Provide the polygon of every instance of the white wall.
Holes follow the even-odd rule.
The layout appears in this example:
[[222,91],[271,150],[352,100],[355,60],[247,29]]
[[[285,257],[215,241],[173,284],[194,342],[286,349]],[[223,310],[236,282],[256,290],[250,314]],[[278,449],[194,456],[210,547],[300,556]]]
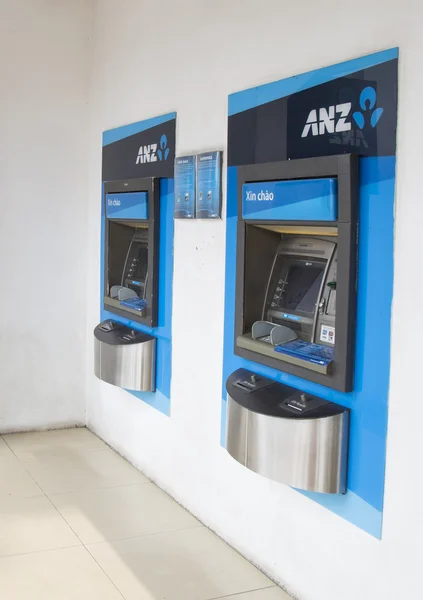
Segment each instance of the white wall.
[[0,432],[85,423],[86,319],[85,261],[87,233],[86,220],[88,89],[88,47],[91,22],[91,3],[87,0],[0,0],[0,245],[0,387]]
[[[423,11],[417,0],[357,0],[350,5],[334,0],[284,2],[280,0],[163,0],[154,2],[101,0],[95,3],[92,102],[89,220],[89,301],[87,337],[92,361],[92,330],[99,318],[98,266],[99,256],[101,130],[175,110],[178,114],[177,153],[226,147],[227,94],[231,92],[394,46],[400,45],[400,89],[396,242],[396,264],[389,439],[383,538],[380,542],[287,487],[266,480],[240,467],[219,446],[223,317],[225,222],[176,222],[174,286],[172,414],[171,420],[124,392],[96,381],[88,364],[88,425],[254,562],[304,600],[390,600],[419,598],[423,528],[421,497],[423,403],[421,399],[421,355],[419,338],[423,335],[423,324],[413,320],[408,299],[414,298],[413,307],[423,295],[423,280],[409,256],[420,256],[421,225],[423,218],[421,185],[423,122],[420,115],[423,87],[421,22]],[[197,342],[200,327],[204,344]]]

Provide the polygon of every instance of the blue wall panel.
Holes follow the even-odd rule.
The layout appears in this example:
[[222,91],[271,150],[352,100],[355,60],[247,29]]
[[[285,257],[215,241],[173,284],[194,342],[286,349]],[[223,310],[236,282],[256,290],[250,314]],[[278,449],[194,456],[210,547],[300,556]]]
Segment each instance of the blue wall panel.
[[[390,328],[393,285],[395,159],[396,143],[398,48],[387,50],[229,95],[226,261],[221,443],[225,447],[226,411],[226,379],[234,370],[243,367],[270,378],[317,395],[351,409],[348,474],[348,489],[346,495],[330,495],[300,492],[376,537],[381,537],[385,467],[390,361]],[[237,166],[324,155],[355,152],[360,155],[357,311],[354,390],[350,393],[343,393],[250,361],[234,355],[234,328],[237,214],[238,209]],[[331,132],[320,125],[311,130],[305,124],[321,117],[332,110],[334,118]],[[340,124],[335,116],[345,110],[344,119]]]
[[357,333],[354,392],[342,393],[236,356],[233,351],[236,259],[237,193],[237,167],[228,168],[228,212],[226,242],[226,261],[223,380],[222,395],[222,419],[221,442],[225,447],[226,409],[226,379],[235,370],[241,367],[246,368],[273,379],[318,395],[352,409],[351,418],[349,456],[348,491],[346,495],[331,496],[315,493],[305,493],[309,497],[375,536],[379,537],[381,533],[385,464],[390,355],[390,322],[393,279],[393,215],[395,175],[395,157],[381,157],[360,159],[360,217],[357,313]]

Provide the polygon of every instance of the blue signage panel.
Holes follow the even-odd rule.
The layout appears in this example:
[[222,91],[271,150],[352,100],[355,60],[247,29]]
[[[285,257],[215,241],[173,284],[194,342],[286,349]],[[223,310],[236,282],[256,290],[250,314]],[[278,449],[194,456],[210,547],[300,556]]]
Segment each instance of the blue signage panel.
[[174,214],[175,218],[195,218],[195,190],[196,168],[196,157],[192,155],[190,156],[177,157],[175,160],[175,209]]
[[173,178],[174,170],[176,122],[176,112],[163,115],[103,132],[102,173],[102,181],[113,181],[145,177]]
[[147,192],[124,192],[122,193],[106,194],[106,216],[110,219],[137,220],[144,220],[148,219],[148,196]]
[[242,200],[242,215],[244,219],[265,220],[280,220],[335,221],[337,217],[337,204],[336,179],[332,178],[320,179],[294,180],[248,183],[243,185]]
[[197,155],[197,183],[196,206],[196,214],[197,218],[220,218],[221,210],[221,151],[214,151]]

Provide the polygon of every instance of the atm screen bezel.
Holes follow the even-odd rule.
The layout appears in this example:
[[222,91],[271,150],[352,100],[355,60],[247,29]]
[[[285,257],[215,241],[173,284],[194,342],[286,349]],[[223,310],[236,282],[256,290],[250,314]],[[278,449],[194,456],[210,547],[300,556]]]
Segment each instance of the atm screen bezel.
[[[318,316],[319,305],[323,296],[325,286],[331,264],[336,253],[337,245],[337,237],[333,236],[329,239],[319,234],[315,236],[294,233],[283,236],[276,252],[269,278],[263,309],[262,319],[292,327],[298,332],[302,330],[302,325],[309,329],[309,334],[304,334],[304,339],[315,339]],[[306,313],[305,311],[293,310],[288,308],[272,311],[268,301],[274,287],[275,277],[278,259],[288,262],[292,261],[309,263],[322,262],[322,276],[316,299],[315,308],[313,312]],[[309,244],[308,253],[304,253],[304,244]],[[289,272],[289,263],[285,268]]]
[[[317,309],[318,301],[321,295],[323,284],[328,267],[328,261],[326,258],[307,256],[307,257],[282,253],[278,253],[275,258],[269,280],[263,313],[263,321],[270,312],[287,314],[299,317],[300,320],[313,320]],[[277,285],[282,277],[287,278],[286,285],[289,286],[288,280],[290,269],[294,266],[299,266],[303,264],[303,268],[307,269],[308,263],[319,263],[319,273],[318,275],[321,279],[318,290],[316,293],[316,303],[313,311],[302,311],[297,308],[293,309],[279,304],[272,312],[272,300],[275,300],[269,296],[275,295]],[[284,262],[280,269],[277,264],[280,258]],[[276,270],[280,274],[279,279]],[[314,266],[311,264],[310,267]]]
[[[357,265],[359,156],[349,154],[338,155],[247,165],[237,167],[238,220],[237,227],[235,308],[234,353],[238,356],[252,361],[343,392],[353,391],[355,340]],[[337,273],[336,346],[330,372],[324,374],[296,364],[281,363],[281,360],[239,344],[238,340],[244,337],[244,299],[247,229],[252,226],[271,229],[276,224],[302,228],[337,227]],[[337,181],[338,212],[336,221],[279,221],[246,219],[242,218],[242,195],[243,187],[246,183],[300,179],[324,178],[335,177]]]
[[[158,283],[160,220],[160,180],[156,178],[139,178],[133,179],[105,182],[103,188],[103,206],[105,226],[104,260],[103,271],[104,282],[103,289],[103,306],[105,310],[153,328],[157,326],[158,308]],[[117,222],[124,223],[123,219],[109,219],[106,215],[106,202],[107,194],[114,193],[124,193],[127,192],[147,192],[148,198],[148,218],[144,220],[131,220],[130,225],[135,228],[139,226],[147,229],[148,257],[148,275],[144,292],[144,298],[147,302],[147,307],[141,314],[134,310],[109,302],[107,289],[108,283],[109,222]]]

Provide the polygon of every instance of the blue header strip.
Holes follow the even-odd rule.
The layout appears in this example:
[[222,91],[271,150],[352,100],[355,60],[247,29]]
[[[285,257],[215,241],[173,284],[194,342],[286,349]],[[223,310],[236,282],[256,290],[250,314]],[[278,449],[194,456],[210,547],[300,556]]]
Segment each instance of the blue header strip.
[[124,193],[110,193],[106,195],[106,214],[107,218],[112,219],[137,220],[144,220],[148,219],[148,196],[147,192],[126,192]]
[[130,124],[111,129],[103,132],[103,146],[105,146],[128,137],[149,129],[176,118],[176,112],[172,112],[167,114]]
[[256,220],[325,221],[337,221],[337,184],[334,178],[324,179],[294,180],[268,182],[244,183],[242,191],[242,218]]
[[348,61],[324,68],[312,71],[299,75],[231,94],[228,101],[228,112],[229,116],[245,111],[278,99],[321,84],[382,63],[391,60],[398,58],[398,47],[387,50]]

